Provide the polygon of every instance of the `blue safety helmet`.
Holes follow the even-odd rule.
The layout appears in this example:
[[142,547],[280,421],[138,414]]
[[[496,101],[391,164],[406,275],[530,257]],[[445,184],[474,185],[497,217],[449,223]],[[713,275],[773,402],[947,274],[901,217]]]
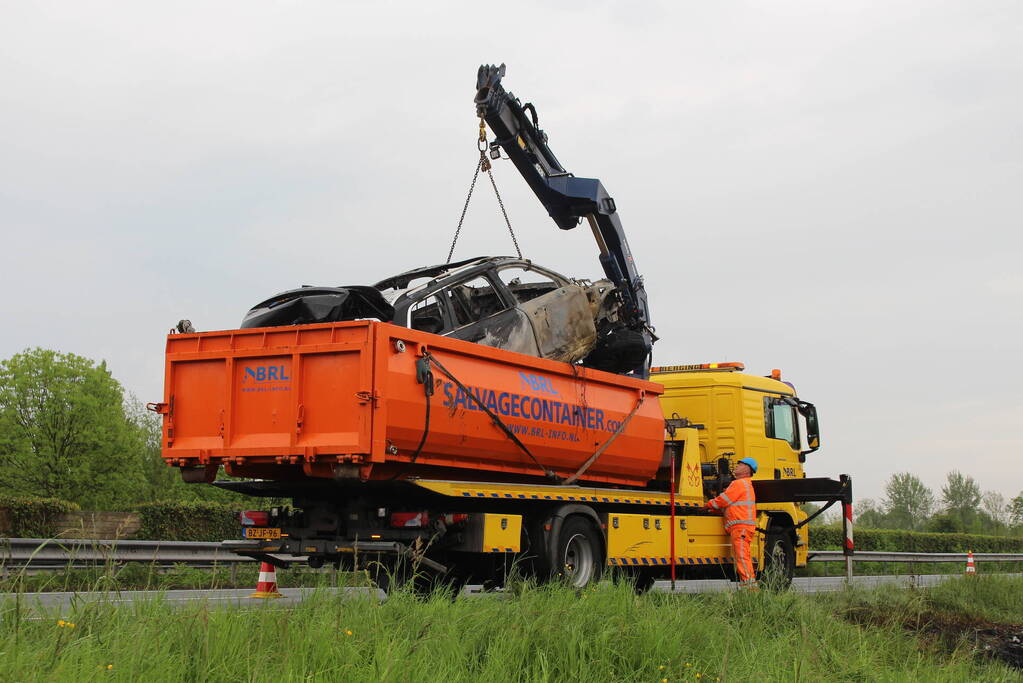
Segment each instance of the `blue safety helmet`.
[[758,463],[754,458],[750,457],[746,457],[739,460],[738,463],[742,463],[748,465],[751,469],[754,474],[758,471]]

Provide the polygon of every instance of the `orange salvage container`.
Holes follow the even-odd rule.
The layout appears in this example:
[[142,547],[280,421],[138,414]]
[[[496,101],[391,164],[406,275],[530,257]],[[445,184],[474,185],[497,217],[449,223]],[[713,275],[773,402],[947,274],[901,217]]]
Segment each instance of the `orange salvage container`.
[[[374,321],[349,322],[169,335],[167,339],[164,401],[158,408],[164,415],[163,457],[171,465],[188,468],[203,467],[208,478],[223,464],[230,475],[275,479],[311,477],[357,477],[368,479],[421,476],[481,479],[537,477],[546,469],[563,477],[573,474],[618,431],[617,435],[580,479],[624,485],[643,485],[653,477],[662,459],[664,427],[657,396],[664,390],[659,384],[506,351]],[[476,401],[487,407],[533,456],[526,454]],[[440,364],[430,364],[432,377],[423,374],[425,354]]]

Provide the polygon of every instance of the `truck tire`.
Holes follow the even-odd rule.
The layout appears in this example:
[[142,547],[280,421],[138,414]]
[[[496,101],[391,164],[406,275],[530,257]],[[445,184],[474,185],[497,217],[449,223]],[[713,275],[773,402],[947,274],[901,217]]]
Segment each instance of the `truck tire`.
[[415,568],[402,557],[392,562],[373,561],[368,564],[367,569],[370,578],[376,586],[388,594],[400,590],[408,590],[416,594],[427,594],[434,588],[435,583],[434,578],[421,567]]
[[648,569],[638,569],[633,576],[635,594],[642,594],[650,591],[654,585],[655,581],[659,578],[654,572]]
[[795,552],[791,535],[787,532],[772,527],[768,529],[764,543],[764,565],[758,577],[761,584],[766,588],[778,590],[787,590],[791,584],[795,573]]
[[599,580],[605,563],[602,536],[591,521],[580,515],[573,515],[566,518],[560,526],[558,537],[555,546],[554,575],[562,578],[569,586],[579,589]]

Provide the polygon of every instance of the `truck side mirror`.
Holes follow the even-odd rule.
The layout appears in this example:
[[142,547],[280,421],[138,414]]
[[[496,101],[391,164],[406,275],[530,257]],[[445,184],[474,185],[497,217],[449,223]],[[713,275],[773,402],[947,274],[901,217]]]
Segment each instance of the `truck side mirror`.
[[820,445],[819,423],[816,409],[814,405],[808,402],[800,401],[797,406],[799,413],[805,418],[807,431],[806,436],[808,449],[800,454],[804,456],[819,449]]
[[731,472],[731,461],[726,457],[720,457],[717,462],[717,484],[719,493],[725,489],[732,482],[733,478]]

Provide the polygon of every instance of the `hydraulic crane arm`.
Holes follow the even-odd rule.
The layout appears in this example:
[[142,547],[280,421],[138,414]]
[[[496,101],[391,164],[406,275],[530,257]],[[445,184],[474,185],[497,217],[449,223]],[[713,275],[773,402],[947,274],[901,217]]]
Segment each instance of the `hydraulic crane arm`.
[[567,172],[548,147],[548,136],[539,128],[536,108],[530,103],[523,104],[500,84],[507,68],[484,64],[479,68],[475,101],[478,114],[492,130],[496,139],[491,145],[491,156],[496,157],[498,146],[509,157],[560,229],[574,229],[584,217],[591,227],[600,251],[599,259],[605,274],[614,285],[621,304],[619,314],[621,325],[631,334],[623,334],[621,329],[610,331],[598,351],[601,356],[614,355],[618,361],[593,363],[596,367],[626,364],[625,370],[644,377],[648,375],[650,350],[656,338],[652,333],[648,303],[642,279],[637,270],[613,200],[598,179],[576,177]]

